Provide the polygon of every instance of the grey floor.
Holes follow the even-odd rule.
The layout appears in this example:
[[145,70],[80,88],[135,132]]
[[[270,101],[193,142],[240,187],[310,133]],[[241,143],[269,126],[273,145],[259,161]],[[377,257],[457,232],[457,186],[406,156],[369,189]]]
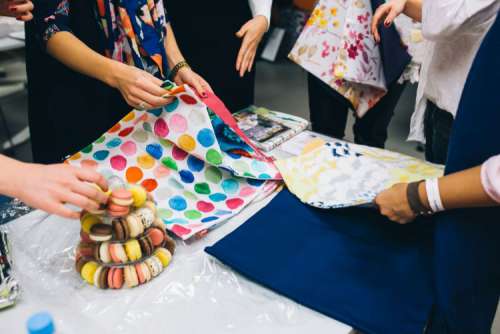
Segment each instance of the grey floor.
[[[264,61],[259,62],[257,68],[256,99],[257,105],[307,118],[309,117],[306,76],[305,70],[285,60],[278,63],[271,63]],[[406,141],[409,125],[409,119],[414,107],[415,95],[415,86],[410,85],[406,89],[399,102],[389,130],[389,137],[386,148],[418,157],[424,156],[416,150],[417,145]],[[28,121],[27,112],[26,91],[19,91],[19,85],[10,85],[0,84],[0,105],[6,116],[9,127],[11,133],[16,133],[26,126]],[[25,76],[22,50],[5,54],[0,54],[0,65],[6,69],[8,78],[22,80]],[[6,153],[24,161],[31,161],[31,146],[28,142]],[[0,144],[7,140],[7,133],[0,122]],[[351,117],[348,126],[346,140],[352,140],[352,126],[353,118]]]

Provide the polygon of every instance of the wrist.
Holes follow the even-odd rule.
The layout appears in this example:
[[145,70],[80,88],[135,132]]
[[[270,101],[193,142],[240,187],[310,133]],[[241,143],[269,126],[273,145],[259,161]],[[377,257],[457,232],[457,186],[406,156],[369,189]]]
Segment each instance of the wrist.
[[114,60],[108,59],[108,61],[103,68],[104,68],[104,73],[102,79],[101,77],[101,81],[114,88],[117,88],[118,84],[120,80],[124,76],[123,74],[124,70],[127,65]]
[[425,183],[426,182],[421,182],[418,187],[418,193],[420,200],[420,201],[425,208],[429,210],[431,209],[428,199]]

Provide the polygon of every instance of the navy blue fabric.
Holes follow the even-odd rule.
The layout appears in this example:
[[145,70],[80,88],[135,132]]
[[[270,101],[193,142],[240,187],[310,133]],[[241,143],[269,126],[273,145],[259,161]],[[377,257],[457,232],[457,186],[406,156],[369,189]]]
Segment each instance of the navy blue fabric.
[[[500,290],[500,208],[456,210],[444,213],[436,218],[435,249],[435,266],[436,312],[433,316],[430,333],[471,333],[478,334],[489,333],[498,302]],[[481,164],[491,156],[500,154],[500,139],[499,135],[500,115],[500,92],[498,84],[500,73],[500,22],[498,18],[485,38],[477,55],[465,86],[450,141],[446,170],[447,174],[473,167]]]
[[298,302],[360,330],[367,334],[421,334],[426,323],[432,302],[431,265],[429,259],[432,240],[432,225],[427,223],[402,225],[389,222],[372,209],[356,209],[324,210],[305,205],[286,189],[267,206],[232,233],[205,251],[250,279]]
[[[400,36],[395,27],[394,24],[386,28],[382,23],[378,27],[381,39],[379,45],[383,66],[384,75],[388,86],[398,80],[402,74],[404,70],[411,60],[411,56],[408,54],[407,49],[402,43]],[[381,5],[385,3],[385,0],[371,0],[371,5],[374,12]]]

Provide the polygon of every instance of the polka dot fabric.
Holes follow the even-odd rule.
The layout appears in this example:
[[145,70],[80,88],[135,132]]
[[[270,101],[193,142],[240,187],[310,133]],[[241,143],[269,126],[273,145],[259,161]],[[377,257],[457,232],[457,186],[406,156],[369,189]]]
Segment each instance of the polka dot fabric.
[[172,232],[183,239],[187,239],[199,232],[211,228],[233,216],[260,194],[266,185],[265,179],[273,179],[277,173],[273,165],[247,157],[231,157],[221,150],[213,129],[207,109],[189,87],[178,87],[176,101],[161,110],[141,111],[134,110],[128,114],[105,134],[69,159],[70,164],[96,169],[107,176],[118,176],[130,184],[139,184],[152,194],[158,204],[158,215]]

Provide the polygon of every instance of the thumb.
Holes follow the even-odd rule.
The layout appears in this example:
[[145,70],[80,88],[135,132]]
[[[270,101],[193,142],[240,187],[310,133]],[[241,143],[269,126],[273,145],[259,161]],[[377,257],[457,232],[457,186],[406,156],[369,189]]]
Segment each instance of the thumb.
[[236,36],[239,38],[241,38],[245,35],[249,28],[249,22],[251,21],[246,22],[243,26],[242,26],[238,32],[236,32]]

